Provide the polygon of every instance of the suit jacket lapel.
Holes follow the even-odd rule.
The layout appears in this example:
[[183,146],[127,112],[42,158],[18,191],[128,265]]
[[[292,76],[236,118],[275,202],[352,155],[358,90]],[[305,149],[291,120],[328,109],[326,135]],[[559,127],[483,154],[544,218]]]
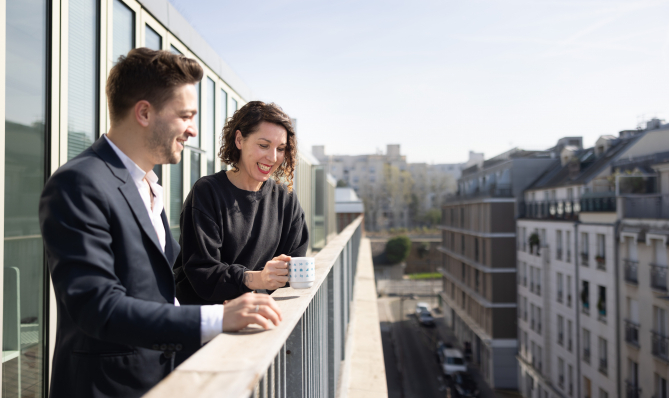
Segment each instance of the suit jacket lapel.
[[136,186],[128,171],[104,137],[100,137],[92,146],[93,150],[106,162],[111,171],[123,184],[119,186],[119,190],[126,200],[138,224],[154,245],[163,256],[167,260],[159,241],[157,234],[149,217],[147,210]]

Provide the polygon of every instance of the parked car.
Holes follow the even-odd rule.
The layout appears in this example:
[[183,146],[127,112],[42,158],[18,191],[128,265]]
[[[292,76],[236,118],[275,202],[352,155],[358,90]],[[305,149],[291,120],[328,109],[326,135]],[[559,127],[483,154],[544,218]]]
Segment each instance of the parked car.
[[442,345],[438,345],[437,353],[442,370],[444,375],[449,376],[457,372],[466,372],[467,370],[466,364],[463,356],[460,350],[454,348],[448,347],[442,343]]
[[416,305],[415,312],[415,314],[418,318],[420,314],[424,312],[430,312],[428,303],[423,302],[418,302]]
[[456,372],[451,377],[451,396],[455,398],[466,397],[470,397],[475,398],[479,396],[479,391],[477,387],[476,383],[468,373],[464,372]]
[[418,322],[422,325],[425,326],[431,327],[435,326],[435,322],[433,317],[429,311],[424,311],[417,315]]

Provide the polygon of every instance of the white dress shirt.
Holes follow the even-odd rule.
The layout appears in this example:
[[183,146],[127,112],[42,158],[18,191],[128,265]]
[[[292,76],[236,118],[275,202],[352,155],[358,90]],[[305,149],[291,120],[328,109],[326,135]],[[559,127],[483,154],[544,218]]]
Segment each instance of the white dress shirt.
[[[163,194],[163,188],[157,183],[158,178],[152,170],[146,173],[124,153],[110,140],[104,135],[105,138],[122,162],[131,176],[138,190],[159,240],[161,247],[164,253],[166,241],[166,236],[165,227],[162,221],[161,215],[164,209]],[[223,317],[224,306],[217,304],[215,305],[207,305],[201,306],[201,344],[205,344],[212,339],[222,331]],[[178,300],[174,297],[174,305],[179,306]],[[151,199],[151,193],[153,196],[153,205]]]

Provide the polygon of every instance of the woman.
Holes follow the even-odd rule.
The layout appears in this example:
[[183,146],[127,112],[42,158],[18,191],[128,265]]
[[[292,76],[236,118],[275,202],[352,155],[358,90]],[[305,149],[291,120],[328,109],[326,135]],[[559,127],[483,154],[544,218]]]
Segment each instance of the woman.
[[231,165],[232,169],[201,178],[193,187],[185,202],[181,216],[181,253],[175,264],[176,294],[180,304],[221,303],[253,290],[264,289],[273,290],[285,285],[288,280],[287,262],[293,256],[305,256],[308,246],[308,233],[304,212],[292,190],[297,150],[295,133],[290,119],[276,104],[253,101],[240,108],[224,127],[219,158],[225,163]]

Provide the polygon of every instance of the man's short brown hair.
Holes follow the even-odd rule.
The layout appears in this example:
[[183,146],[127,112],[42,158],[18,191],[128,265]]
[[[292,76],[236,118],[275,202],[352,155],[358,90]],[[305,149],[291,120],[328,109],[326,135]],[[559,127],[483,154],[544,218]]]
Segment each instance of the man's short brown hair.
[[138,101],[145,100],[158,110],[171,98],[176,87],[186,84],[195,84],[203,78],[203,69],[195,60],[163,50],[157,51],[143,47],[131,50],[126,56],[121,56],[115,66],[111,69],[106,86],[106,91],[110,116],[112,123],[121,120]]
[[239,171],[238,164],[242,153],[235,144],[237,130],[241,132],[242,137],[246,138],[257,131],[261,122],[268,122],[283,127],[287,133],[287,138],[283,162],[272,175],[278,180],[287,183],[288,192],[292,192],[294,172],[297,164],[297,145],[296,134],[290,118],[279,106],[273,103],[266,104],[260,101],[251,101],[235,112],[233,116],[228,119],[224,127],[221,139],[221,145],[218,155],[221,160],[232,167],[233,171]]

